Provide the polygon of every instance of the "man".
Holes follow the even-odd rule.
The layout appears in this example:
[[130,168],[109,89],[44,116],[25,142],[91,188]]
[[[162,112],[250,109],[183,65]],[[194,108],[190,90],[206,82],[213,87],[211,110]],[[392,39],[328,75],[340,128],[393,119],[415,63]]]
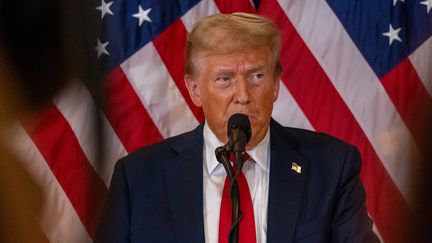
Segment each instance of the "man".
[[271,22],[259,16],[241,13],[228,15],[216,14],[198,22],[188,37],[185,81],[194,104],[203,108],[206,121],[192,131],[136,151],[117,163],[110,188],[105,211],[96,242],[227,242],[219,232],[222,223],[220,211],[226,174],[223,167],[215,158],[214,151],[217,147],[227,143],[227,122],[230,116],[236,113],[246,114],[251,121],[252,135],[246,149],[251,158],[245,163],[243,170],[253,204],[253,235],[257,242],[374,242],[378,241],[372,230],[372,225],[365,208],[365,192],[358,177],[361,165],[358,151],[352,146],[326,135],[303,130],[283,127],[271,118],[272,108],[279,91],[279,78],[282,71],[279,60],[280,44],[280,34],[278,28]]

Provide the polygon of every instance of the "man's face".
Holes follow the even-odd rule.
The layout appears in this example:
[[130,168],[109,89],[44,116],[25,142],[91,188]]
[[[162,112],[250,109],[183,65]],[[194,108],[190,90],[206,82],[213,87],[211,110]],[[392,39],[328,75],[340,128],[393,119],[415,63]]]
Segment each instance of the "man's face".
[[248,115],[251,123],[252,133],[251,139],[247,145],[247,149],[252,148],[260,142],[266,134],[270,120],[274,101],[276,101],[279,89],[279,77],[275,77],[271,59],[271,52],[267,48],[245,51],[232,54],[201,56],[197,62],[198,66],[194,75],[186,76],[186,83],[192,99],[195,105],[202,106],[206,119],[210,128],[223,143],[228,143],[227,130],[227,125],[229,117],[236,113],[242,113]]

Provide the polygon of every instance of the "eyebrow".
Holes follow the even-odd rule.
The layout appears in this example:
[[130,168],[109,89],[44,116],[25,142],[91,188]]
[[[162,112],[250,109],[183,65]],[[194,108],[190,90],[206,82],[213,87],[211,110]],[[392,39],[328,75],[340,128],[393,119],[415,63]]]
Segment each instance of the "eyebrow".
[[257,64],[259,65],[255,65],[248,69],[247,70],[246,72],[248,73],[255,72],[259,70],[261,70],[265,68],[265,65],[261,64]]
[[[231,74],[236,72],[236,68],[224,67],[219,68],[221,69],[216,70],[216,72],[214,72],[218,75],[225,74]],[[257,71],[265,68],[265,65],[263,64],[259,64],[255,65],[250,65],[250,66],[246,68],[246,73],[256,72]]]
[[225,74],[230,74],[235,72],[237,70],[234,68],[221,68],[215,71],[217,72],[214,72],[218,75]]

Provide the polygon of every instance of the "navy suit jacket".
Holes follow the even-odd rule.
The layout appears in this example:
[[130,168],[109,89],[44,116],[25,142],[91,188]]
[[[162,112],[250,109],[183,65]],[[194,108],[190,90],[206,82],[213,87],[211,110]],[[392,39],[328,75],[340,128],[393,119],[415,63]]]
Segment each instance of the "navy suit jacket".
[[[267,231],[267,243],[284,242],[379,242],[372,230],[372,225],[365,207],[365,191],[359,179],[361,164],[359,153],[356,148],[330,136],[305,130],[283,127],[272,119],[270,132],[271,152]],[[204,242],[203,203],[203,124],[192,131],[141,149],[123,158],[116,164],[96,242]],[[292,170],[292,161],[301,166],[301,173]]]

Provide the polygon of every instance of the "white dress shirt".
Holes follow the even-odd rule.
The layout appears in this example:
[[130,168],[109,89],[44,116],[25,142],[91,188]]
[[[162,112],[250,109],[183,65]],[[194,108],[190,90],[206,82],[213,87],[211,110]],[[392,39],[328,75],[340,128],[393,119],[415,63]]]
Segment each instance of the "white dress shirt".
[[[204,140],[203,153],[203,197],[204,223],[205,241],[208,243],[218,243],[220,208],[222,193],[226,176],[226,173],[222,165],[217,160],[214,152],[217,147],[224,145],[218,139],[205,122],[203,133]],[[253,204],[256,232],[257,243],[266,243],[268,193],[269,183],[270,161],[270,134],[268,129],[267,133],[261,142],[248,152],[251,158],[244,165],[243,172],[247,180]]]

